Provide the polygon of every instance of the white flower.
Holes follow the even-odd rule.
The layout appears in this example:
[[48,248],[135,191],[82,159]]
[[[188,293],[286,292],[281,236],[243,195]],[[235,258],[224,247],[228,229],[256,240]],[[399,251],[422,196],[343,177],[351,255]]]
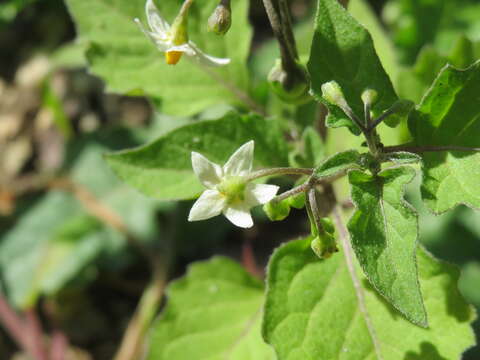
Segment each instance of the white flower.
[[188,221],[194,221],[207,219],[223,213],[234,225],[245,228],[253,227],[253,222],[249,208],[266,203],[275,196],[279,188],[278,186],[265,184],[255,184],[247,181],[247,176],[251,173],[253,160],[254,141],[249,141],[240,147],[229,159],[226,164],[222,167],[210,161],[202,155],[196,152],[192,152],[192,164],[194,172],[202,183],[207,189],[201,195],[190,210]]
[[158,49],[165,53],[167,63],[172,65],[176,64],[184,53],[203,64],[211,66],[218,66],[227,65],[231,60],[227,58],[219,58],[208,55],[202,52],[193,42],[188,40],[186,29],[186,24],[181,20],[186,18],[186,14],[180,14],[172,27],[163,19],[152,0],[147,0],[145,8],[148,24],[151,31],[146,30],[138,18],[134,19],[144,34],[151,39]]

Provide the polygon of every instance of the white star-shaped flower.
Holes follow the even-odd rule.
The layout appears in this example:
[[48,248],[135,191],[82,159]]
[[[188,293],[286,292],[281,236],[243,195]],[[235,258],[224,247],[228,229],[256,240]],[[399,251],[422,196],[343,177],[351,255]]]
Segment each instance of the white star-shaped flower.
[[234,225],[244,228],[253,227],[253,221],[249,210],[255,206],[267,203],[275,196],[279,188],[278,186],[265,184],[256,184],[248,181],[248,176],[251,172],[253,160],[254,141],[249,141],[243,145],[231,156],[223,167],[210,161],[202,155],[196,152],[192,152],[192,164],[194,172],[202,183],[207,189],[201,195],[190,210],[188,221],[195,221],[207,219],[223,213]]
[[173,65],[177,63],[183,54],[191,57],[203,64],[210,66],[218,66],[227,65],[231,60],[227,58],[219,58],[208,55],[202,52],[193,42],[188,40],[186,28],[186,24],[182,23],[182,19],[187,17],[186,13],[178,16],[172,27],[163,19],[155,5],[153,0],[147,0],[145,8],[148,23],[150,31],[145,28],[138,18],[134,19],[144,34],[153,41],[153,42],[160,51],[165,53],[166,61],[168,64]]

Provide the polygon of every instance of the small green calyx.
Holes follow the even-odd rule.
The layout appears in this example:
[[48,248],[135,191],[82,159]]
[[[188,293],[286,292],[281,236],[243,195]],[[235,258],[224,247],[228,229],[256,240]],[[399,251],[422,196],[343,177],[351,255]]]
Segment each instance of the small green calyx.
[[218,35],[224,35],[227,33],[231,26],[232,21],[231,16],[231,12],[230,1],[221,1],[221,3],[216,7],[211,15],[208,20],[208,28],[207,26],[208,31],[212,32]]
[[185,0],[178,14],[173,22],[170,30],[171,36],[172,41],[174,45],[182,45],[188,42],[189,38],[188,37],[188,12],[190,7],[192,3],[192,0]]
[[217,190],[224,196],[226,197],[228,204],[232,204],[237,202],[241,202],[245,200],[245,189],[247,184],[243,178],[239,176],[235,176],[233,177],[229,177],[225,179],[217,186]]
[[281,60],[277,59],[268,76],[268,80],[271,87],[274,92],[279,98],[288,103],[298,105],[303,104],[311,100],[311,96],[309,94],[309,90],[310,86],[308,76],[306,71],[302,65],[297,63],[292,71],[286,71],[284,68]]
[[266,214],[271,221],[279,221],[283,220],[289,215],[290,211],[289,199],[285,199],[279,202],[274,200],[267,203],[263,206],[263,209]]

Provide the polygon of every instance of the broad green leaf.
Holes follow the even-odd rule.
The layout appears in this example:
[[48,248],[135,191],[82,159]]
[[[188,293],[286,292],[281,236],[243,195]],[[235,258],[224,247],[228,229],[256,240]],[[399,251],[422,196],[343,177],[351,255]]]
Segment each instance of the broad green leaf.
[[395,80],[395,87],[400,97],[414,101],[416,103],[420,102],[424,94],[428,89],[436,78],[443,67],[448,63],[458,68],[465,68],[472,64],[478,57],[475,56],[473,49],[474,43],[463,35],[459,36],[447,55],[442,55],[432,45],[427,45],[421,49],[414,66],[407,68],[402,68]]
[[[365,299],[366,308],[373,330],[373,335],[367,327],[364,314],[360,310],[356,294],[342,252],[326,260],[319,260],[310,248],[310,238],[291,242],[276,250],[270,261],[267,282],[267,292],[263,328],[263,334],[266,341],[274,347],[279,360],[378,360],[420,359],[425,360],[459,359],[463,351],[475,343],[474,333],[468,324],[475,319],[474,310],[462,299],[457,288],[458,270],[452,266],[435,260],[423,250],[417,251],[420,284],[425,295],[425,305],[429,314],[429,329],[414,326],[404,318],[369,286],[368,282],[362,275],[358,265],[356,267]],[[378,345],[377,352],[373,344],[374,338]]]
[[415,170],[409,167],[405,166],[383,170],[376,177],[355,169],[349,173],[349,181],[352,187],[352,200],[355,204],[356,210],[348,224],[353,248],[362,268],[372,285],[396,308],[408,319],[418,325],[426,327],[428,322],[417,277],[417,270],[415,254],[417,245],[418,231],[417,215],[413,208],[403,200],[404,187],[415,178]]
[[[250,46],[251,29],[247,20],[248,0],[235,1],[231,6],[235,19],[228,34],[222,37],[207,32],[207,20],[215,7],[215,2],[204,0],[195,1],[190,10],[189,21],[189,37],[206,53],[214,56],[231,58],[231,63],[225,67],[205,70],[187,59],[182,58],[176,66],[170,66],[165,63],[164,56],[138,28],[132,19],[138,17],[146,24],[144,9],[145,0],[112,0],[108,1],[88,0],[67,0],[67,4],[77,26],[78,35],[90,45],[87,55],[92,71],[107,82],[107,90],[120,93],[143,94],[162,100],[162,112],[177,115],[190,115],[198,112],[213,104],[235,101],[235,97],[230,90],[232,87],[244,92],[247,88],[248,76],[245,65]],[[181,0],[157,1],[160,13],[171,24],[182,4]],[[223,85],[217,81],[217,77],[223,79]]]
[[413,63],[418,53],[424,45],[429,44],[434,45],[436,49],[442,53],[447,53],[454,43],[459,35],[466,35],[473,40],[478,38],[478,18],[480,14],[480,6],[477,0],[390,0],[385,4],[383,18],[389,26],[395,42],[402,56],[402,63]]
[[[96,261],[102,256],[109,260],[109,266],[118,268],[118,264],[125,261],[126,238],[122,234],[103,224],[86,211],[85,207],[71,192],[52,190],[26,211],[11,229],[2,236],[0,243],[0,266],[7,295],[11,302],[20,309],[34,305],[40,295],[54,295],[70,283],[82,277],[83,272],[89,267],[97,267]],[[70,147],[66,162],[69,166],[65,170],[71,180],[112,212],[119,216],[130,232],[143,241],[150,241],[158,232],[155,215],[156,204],[120,182],[110,171],[102,158],[102,154],[110,147],[96,141],[93,135],[78,142]],[[128,131],[113,132],[125,144]],[[109,134],[104,132],[101,137],[108,138]]]
[[363,118],[363,104],[360,97],[363,91],[369,88],[376,90],[380,96],[372,109],[374,113],[378,114],[392,105],[397,99],[391,83],[376,54],[371,36],[336,0],[319,0],[315,24],[315,31],[308,66],[312,83],[312,92],[317,99],[325,103],[329,109],[328,125],[333,127],[348,126],[352,132],[358,132],[352,123],[337,106],[328,104],[322,97],[321,85],[334,79],[341,86],[347,102],[358,117]]
[[314,175],[319,178],[333,176],[341,173],[345,173],[350,170],[362,168],[360,167],[361,154],[355,150],[349,150],[347,151],[341,152],[333,155],[328,158],[316,168],[314,170]]
[[372,37],[375,49],[387,74],[388,74],[391,79],[395,79],[399,70],[399,65],[395,48],[391,39],[372,8],[371,8],[367,0],[350,0],[348,3],[348,10],[351,15],[368,30]]
[[287,166],[288,162],[288,149],[277,123],[273,120],[267,120],[255,115],[249,115],[241,116],[233,112],[218,120],[212,121],[204,121],[182,127],[164,135],[148,145],[135,149],[107,155],[107,161],[118,176],[130,185],[136,188],[147,195],[160,199],[189,199],[198,195],[204,188],[192,170],[191,159],[191,152],[195,151],[202,154],[212,161],[218,164],[223,165],[233,152],[249,140],[255,140],[254,165],[266,167]]
[[151,330],[150,349],[147,359],[157,360],[274,360],[273,350],[263,342],[260,331],[261,325],[263,298],[263,284],[247,273],[241,266],[226,258],[216,257],[211,260],[191,265],[185,277],[170,284],[167,292],[168,296],[167,306]]
[[[420,146],[457,146],[471,148],[480,148],[480,110],[478,99],[480,91],[480,61],[465,70],[458,70],[450,66],[445,67],[423,99],[417,111],[411,112],[409,120],[409,127],[416,144]],[[428,207],[435,213],[440,213],[448,210],[459,204],[464,204],[476,208],[480,208],[480,188],[478,179],[480,178],[480,151],[440,151],[423,153],[423,171],[422,196]]]

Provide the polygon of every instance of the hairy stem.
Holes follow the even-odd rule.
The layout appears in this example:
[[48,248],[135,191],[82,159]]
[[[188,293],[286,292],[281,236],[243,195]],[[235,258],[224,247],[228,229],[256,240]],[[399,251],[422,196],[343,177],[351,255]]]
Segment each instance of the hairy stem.
[[340,238],[342,245],[344,255],[349,273],[353,283],[358,302],[359,308],[364,318],[371,338],[373,343],[376,355],[379,360],[383,360],[379,341],[371,318],[368,312],[365,301],[364,291],[356,272],[354,263],[353,252],[349,240],[348,231],[343,221],[341,212],[338,204],[334,209],[333,213],[334,221],[339,232]]
[[467,147],[451,145],[443,146],[412,146],[408,144],[402,144],[404,145],[388,146],[383,148],[383,152],[395,152],[402,151],[416,153],[432,152],[449,151],[457,151],[476,152],[480,152],[480,147]]
[[270,201],[274,202],[280,202],[290,197],[306,191],[311,187],[311,183],[307,182],[303,184],[302,184],[287,191],[275,197]]
[[274,175],[305,175],[310,176],[313,172],[313,168],[295,168],[284,167],[280,168],[272,168],[259,170],[251,173],[245,180],[247,181],[251,181],[262,177]]
[[[297,66],[296,61],[296,45],[291,43],[291,38],[293,38],[293,34],[287,36],[286,33],[292,30],[286,30],[291,24],[289,19],[284,19],[283,16],[285,16],[284,11],[288,12],[288,8],[285,8],[286,5],[281,5],[278,0],[263,0],[264,5],[274,34],[279,44],[282,66],[286,72],[294,74]],[[283,12],[281,9],[283,6]]]
[[308,205],[309,207],[311,212],[311,216],[312,216],[318,231],[318,235],[322,235],[325,234],[325,230],[321,221],[321,217],[317,201],[315,188],[311,188],[308,192]]

